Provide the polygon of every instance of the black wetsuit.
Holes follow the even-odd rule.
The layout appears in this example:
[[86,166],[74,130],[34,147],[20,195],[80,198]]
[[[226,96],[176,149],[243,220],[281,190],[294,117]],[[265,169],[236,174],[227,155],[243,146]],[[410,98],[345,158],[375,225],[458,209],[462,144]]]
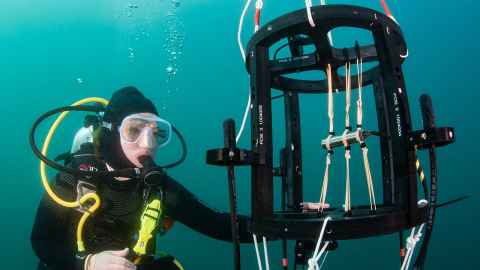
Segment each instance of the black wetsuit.
[[[144,188],[139,180],[133,179],[125,181],[120,181],[113,179],[103,179],[96,184],[98,193],[101,199],[101,207],[87,222],[84,229],[84,242],[88,253],[92,254],[107,250],[121,250],[128,246],[131,250],[135,243],[135,237],[139,227],[139,219],[143,211],[144,201]],[[31,237],[32,246],[40,261],[38,269],[61,270],[83,269],[85,260],[76,256],[76,230],[78,222],[82,213],[76,210],[58,205],[45,193],[39,206],[36,216]],[[172,178],[166,177],[161,183],[162,199],[162,208],[167,216],[186,225],[196,231],[219,240],[231,241],[230,214],[218,212],[208,207],[197,199],[192,193]],[[71,175],[60,173],[53,187],[55,192],[63,199],[73,201],[76,196],[76,181]],[[251,235],[248,231],[248,217],[239,215],[240,242],[251,242]],[[140,269],[176,269],[172,261],[168,259],[162,259]],[[148,246],[150,251],[155,250],[155,241]]]

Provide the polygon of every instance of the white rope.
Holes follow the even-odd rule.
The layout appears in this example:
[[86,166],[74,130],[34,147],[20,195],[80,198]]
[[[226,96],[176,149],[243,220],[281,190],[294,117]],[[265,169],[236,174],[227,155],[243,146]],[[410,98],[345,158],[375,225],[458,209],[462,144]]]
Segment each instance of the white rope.
[[347,139],[347,135],[350,129],[350,116],[349,118],[351,99],[351,66],[349,62],[347,62],[346,67],[346,75],[345,73],[346,81],[346,103],[345,129],[343,135],[342,133],[342,138],[343,144],[345,148],[346,172],[346,177],[345,200],[345,208],[344,206],[345,213],[351,211],[351,204],[350,181],[350,167],[349,165],[351,157],[350,153],[349,144]]
[[264,254],[265,258],[265,266],[266,270],[269,270],[270,269],[269,264],[269,258],[268,254],[267,241],[266,237],[263,237]]
[[345,198],[344,211],[347,212],[351,211],[351,199],[350,178],[350,165],[349,167],[351,157],[349,148],[349,144],[346,138],[347,132],[348,134],[348,129],[345,129],[345,130],[342,136],[343,136],[343,142],[345,149],[346,170],[346,181],[345,194]]
[[333,121],[334,117],[333,94],[332,75],[332,69],[330,64],[329,63],[327,67],[328,87],[328,107],[329,127],[329,131],[331,135],[334,131]]
[[368,147],[366,146],[361,134],[362,130],[363,118],[363,105],[362,98],[363,76],[363,60],[360,56],[357,60],[358,91],[357,110],[357,127],[356,136],[357,140],[361,146],[363,158],[364,168],[366,177],[369,196],[370,206],[370,210],[376,210],[376,203],[374,190],[373,183],[373,179],[369,162],[368,155]]
[[329,152],[327,153],[326,162],[326,167],[323,180],[322,189],[320,199],[319,207],[322,212],[323,212],[324,209],[326,204],[326,196],[328,188],[329,178],[329,173],[331,161],[331,153]]
[[400,269],[402,270],[406,270],[408,269],[411,262],[416,245],[420,240],[422,236],[422,231],[424,227],[425,223],[423,223],[415,233],[415,231],[416,227],[412,228],[410,235],[407,239],[406,242],[406,254],[403,261],[402,265]]
[[321,264],[320,265],[319,269],[323,269],[322,268],[325,262],[328,255],[329,251],[326,251],[326,252]]
[[362,58],[358,59],[357,57],[357,69],[358,75],[357,73],[358,79],[358,91],[357,110],[357,126],[361,127],[362,125],[363,119],[362,98],[363,78],[363,60]]
[[[327,34],[330,45],[333,46],[333,42],[332,33],[333,32],[329,31],[328,34]],[[326,0],[321,0],[320,3],[320,5],[325,6],[323,5],[327,5]]]
[[346,107],[345,112],[346,110],[345,122],[345,126],[346,128],[350,127],[350,116],[349,116],[351,104],[351,66],[349,62],[347,62],[346,67],[346,75],[345,73],[346,81]]
[[[253,234],[253,237],[254,243],[257,259],[258,266],[259,270],[262,270],[262,263],[259,250],[257,238],[256,234]],[[270,269],[269,262],[268,249],[267,245],[267,241],[266,237],[263,237],[262,240],[263,240],[263,244],[265,260],[265,266],[266,270],[268,270]]]
[[[242,57],[243,61],[246,62],[246,54],[241,39],[241,35],[243,27],[244,18],[249,7],[251,3],[251,0],[247,0],[247,1],[243,9],[240,17],[238,29],[237,34],[237,41]],[[245,109],[244,114],[242,120],[241,126],[238,133],[236,137],[236,142],[238,143],[243,133],[246,124],[250,109],[251,103],[250,89],[249,91],[248,100]]]
[[362,151],[364,163],[365,174],[366,174],[368,190],[369,194],[370,206],[371,210],[376,210],[376,203],[374,190],[373,185],[373,180],[369,163],[368,154],[368,149],[366,146],[362,147]]
[[237,144],[240,139],[244,130],[249,113],[251,104],[251,98],[250,93],[248,99],[244,114],[242,121],[241,126],[238,133],[236,137],[236,143],[237,141]]
[[334,132],[333,117],[334,119],[333,100],[333,96],[332,75],[331,66],[329,63],[327,67],[328,87],[328,106],[329,128],[329,135],[326,140],[326,147],[327,151],[326,162],[326,166],[321,191],[319,207],[323,213],[325,206],[326,196],[328,188],[329,177],[329,173],[331,161],[331,139],[333,136]]
[[237,34],[237,40],[238,46],[239,46],[243,61],[245,62],[246,60],[246,56],[245,52],[241,39],[241,35],[243,27],[244,18],[249,7],[251,3],[251,0],[247,0],[240,17],[238,29]]
[[308,270],[317,270],[321,268],[318,264],[319,259],[320,259],[325,252],[325,251],[328,246],[329,242],[327,240],[323,246],[321,250],[320,251],[320,246],[323,241],[323,239],[325,231],[327,224],[332,218],[328,216],[324,219],[320,234],[316,244],[316,246],[311,258],[308,261]]
[[315,27],[317,25],[315,25],[311,11],[312,5],[313,7],[312,0],[305,0],[305,3],[307,15],[308,20],[311,27]]
[[257,258],[258,266],[259,270],[262,270],[262,264],[259,251],[257,238],[256,234],[253,234],[253,237],[255,249]]

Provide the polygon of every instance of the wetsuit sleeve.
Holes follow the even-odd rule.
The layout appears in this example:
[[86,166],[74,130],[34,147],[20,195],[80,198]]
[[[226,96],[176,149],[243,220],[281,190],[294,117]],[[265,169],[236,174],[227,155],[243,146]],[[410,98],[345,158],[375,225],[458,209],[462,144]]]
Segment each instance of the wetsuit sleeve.
[[[70,269],[83,270],[84,260],[75,256],[75,246],[74,232],[71,227],[72,219],[76,213],[71,209],[63,207],[57,204],[45,193],[38,207],[31,235],[31,243],[34,251],[44,266],[49,270],[63,270]],[[67,184],[58,185],[58,182],[53,186],[55,193],[64,199],[73,200],[73,193],[72,186],[66,186]]]
[[[183,186],[172,178],[168,178],[164,186],[164,200],[167,215],[196,231],[216,239],[226,241],[232,241],[231,228],[230,213],[223,213],[215,210],[207,206],[199,200],[189,191]],[[250,221],[248,217],[243,215],[238,215],[240,243],[252,242],[252,235],[249,231],[249,227]]]

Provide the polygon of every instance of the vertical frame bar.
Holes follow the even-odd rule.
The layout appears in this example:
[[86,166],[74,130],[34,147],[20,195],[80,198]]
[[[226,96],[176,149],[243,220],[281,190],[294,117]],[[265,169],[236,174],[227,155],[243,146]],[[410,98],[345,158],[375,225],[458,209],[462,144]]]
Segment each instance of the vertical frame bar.
[[388,104],[386,113],[390,130],[391,154],[395,154],[396,163],[392,164],[395,190],[394,196],[399,207],[408,211],[411,224],[415,220],[417,205],[417,187],[414,160],[412,160],[412,147],[408,142],[408,134],[411,130],[411,122],[405,84],[401,67],[400,56],[394,54],[398,45],[390,34],[390,29],[388,27],[377,27],[372,30],[376,46],[380,68],[380,78],[383,84],[385,103]]
[[273,151],[272,142],[272,122],[271,99],[271,74],[268,68],[268,59],[269,61],[268,47],[258,45],[249,53],[251,69],[251,89],[252,113],[251,117],[252,125],[252,151],[257,154],[258,160],[252,167],[251,177],[252,181],[252,215],[254,224],[259,222],[263,219],[267,219],[273,217],[273,160],[272,155]]
[[300,210],[300,203],[303,202],[303,188],[302,165],[301,131],[300,120],[299,101],[299,97],[297,93],[288,91],[284,93],[285,111],[286,145],[285,144],[286,162],[286,174],[287,196],[287,206],[289,210]]
[[380,146],[382,155],[381,160],[382,158],[383,192],[383,203],[386,205],[392,205],[397,204],[397,200],[395,182],[394,169],[393,167],[394,161],[392,145],[389,138],[391,137],[390,122],[390,118],[387,113],[387,100],[385,96],[385,92],[381,76],[374,82],[373,87],[376,105],[378,127],[383,136],[380,137]]

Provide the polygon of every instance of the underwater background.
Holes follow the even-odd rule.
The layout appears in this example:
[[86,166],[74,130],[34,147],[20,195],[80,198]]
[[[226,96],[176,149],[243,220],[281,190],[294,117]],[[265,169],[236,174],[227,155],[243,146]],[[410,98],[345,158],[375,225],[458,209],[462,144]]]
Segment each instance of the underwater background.
[[[43,193],[38,170],[39,161],[33,154],[28,142],[28,133],[32,124],[41,113],[92,96],[109,98],[114,90],[133,84],[156,103],[162,117],[169,120],[180,130],[187,141],[189,153],[184,163],[168,173],[212,207],[228,212],[227,174],[224,168],[210,166],[205,163],[205,151],[223,146],[222,123],[226,118],[234,118],[239,128],[248,96],[249,79],[236,42],[237,26],[245,1],[195,0],[75,1],[37,0],[3,1],[0,13],[0,111],[3,118],[0,136],[2,180],[0,195],[1,222],[0,269],[36,269],[37,259],[30,246],[30,234],[37,205]],[[477,250],[480,239],[478,232],[479,213],[478,180],[479,157],[477,116],[480,112],[478,102],[479,54],[478,2],[472,0],[442,1],[425,0],[421,1],[387,1],[403,30],[410,54],[403,66],[414,129],[422,128],[418,97],[425,92],[432,96],[438,126],[455,126],[457,142],[447,147],[438,149],[439,185],[439,201],[443,202],[464,195],[471,195],[467,201],[439,209],[426,265],[428,269],[480,269]],[[176,256],[187,269],[233,269],[232,244],[211,239],[177,223],[172,230],[158,241],[159,248]],[[319,142],[327,135],[326,96],[302,97],[302,127],[304,164],[305,200],[317,201],[324,170],[324,153]],[[329,254],[324,269],[399,269],[398,234],[387,236],[340,242],[337,250]],[[72,113],[60,127],[52,142],[50,158],[70,149],[73,136],[81,124],[84,114]],[[262,19],[264,23],[284,14],[304,7],[304,1],[285,0],[277,1],[265,0]],[[250,185],[249,168],[237,169],[237,180],[239,213],[250,213]],[[330,201],[337,205],[342,203],[344,182],[342,153],[336,160],[340,162],[332,174]],[[353,159],[357,166],[352,173],[353,204],[368,200],[360,159]],[[274,129],[276,154],[282,145],[284,136],[282,101],[274,106],[274,122],[280,126]],[[372,130],[377,126],[371,91],[365,88],[365,123]],[[242,269],[257,269],[253,245],[242,245]],[[373,142],[370,148],[374,180],[380,189],[380,166],[378,160],[378,146]],[[269,244],[271,269],[280,269],[281,250],[279,241]],[[175,160],[180,154],[179,143],[175,141],[161,153],[161,160]],[[253,5],[246,18],[242,38],[245,46],[253,30]],[[328,1],[329,4],[355,4],[381,10],[380,1]],[[346,32],[333,33],[334,44],[352,44],[355,39]],[[249,149],[250,128],[248,123],[247,128],[239,143],[239,147]],[[338,100],[337,130],[343,130],[342,98]],[[40,127],[37,139],[40,145],[51,120]],[[423,152],[421,156],[426,171],[429,164]],[[53,177],[56,171],[50,170],[48,176]]]

